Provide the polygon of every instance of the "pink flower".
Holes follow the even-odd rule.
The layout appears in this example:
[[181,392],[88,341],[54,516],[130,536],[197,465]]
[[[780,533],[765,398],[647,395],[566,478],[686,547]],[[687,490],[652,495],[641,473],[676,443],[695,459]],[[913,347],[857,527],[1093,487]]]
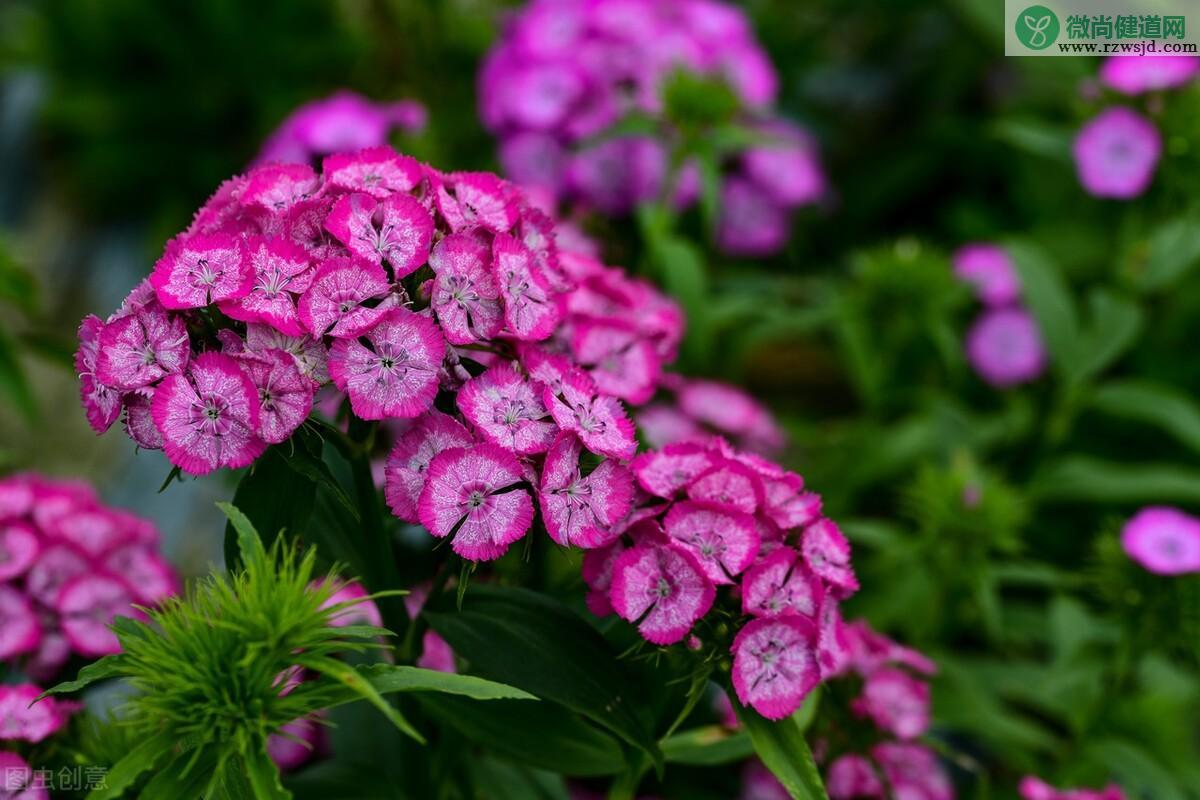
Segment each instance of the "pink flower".
[[134,599],[130,590],[123,580],[100,573],[93,573],[72,578],[63,585],[56,600],[55,606],[63,632],[74,650],[88,657],[97,657],[120,652],[120,644],[109,626],[116,615],[135,616],[135,612],[131,605]]
[[453,448],[440,452],[429,464],[426,483],[418,503],[418,513],[421,523],[436,537],[441,538],[454,533],[452,546],[455,552],[468,560],[485,561],[500,558],[511,543],[523,537],[533,521],[533,508],[529,493],[520,486],[524,479],[520,465],[511,453],[495,445],[485,443],[469,448]]
[[69,707],[52,697],[34,703],[43,691],[33,683],[0,685],[0,740],[20,740],[37,744],[64,727],[69,715]]
[[298,307],[298,315],[308,332],[318,337],[328,334],[335,337],[356,337],[376,323],[389,306],[382,304],[376,307],[365,304],[378,299],[390,292],[390,283],[384,271],[377,264],[349,258],[334,258],[324,263],[313,278],[311,284],[301,298]]
[[197,235],[171,241],[164,254],[155,265],[150,281],[161,304],[168,309],[186,309],[203,307],[211,303],[237,299],[250,293],[254,282],[254,271],[241,240],[225,234]]
[[286,353],[292,357],[300,373],[317,385],[323,384],[329,380],[327,368],[327,351],[320,339],[308,335],[296,336],[288,336],[269,326],[250,322],[246,327],[245,348],[250,353],[264,353],[271,350],[278,350]]
[[1006,388],[1036,379],[1045,369],[1047,358],[1037,323],[1030,314],[1016,307],[986,311],[969,330],[966,340],[966,352],[969,362],[985,381],[999,388]]
[[826,787],[831,800],[853,800],[857,798],[884,798],[884,788],[874,768],[868,759],[862,756],[852,754],[841,756],[830,765],[826,780]]
[[732,679],[736,694],[742,705],[752,707],[767,719],[779,720],[795,712],[803,700],[821,679],[816,657],[816,630],[809,620],[795,615],[754,619],[743,627],[736,636],[732,649],[733,655]]
[[312,759],[315,754],[327,746],[325,728],[316,718],[303,717],[286,724],[281,728],[279,733],[271,735],[267,740],[266,749],[268,755],[283,772],[294,771]]
[[340,584],[322,605],[322,609],[329,609],[346,603],[346,607],[334,613],[330,620],[330,625],[334,627],[343,627],[353,625],[368,625],[376,627],[383,627],[382,615],[374,601],[368,598],[368,593],[362,585],[354,581],[347,581]]
[[0,661],[8,661],[17,655],[35,650],[41,642],[42,630],[35,609],[25,594],[8,584],[0,584]]
[[349,153],[386,144],[391,130],[397,128],[410,132],[418,132],[425,126],[426,118],[424,107],[412,101],[403,101],[389,104],[373,102],[354,92],[342,90],[328,97],[312,101],[295,109],[266,141],[255,163],[278,161],[308,163],[315,157],[336,153]]
[[321,189],[321,179],[308,164],[265,164],[253,168],[245,177],[245,184],[241,191],[240,200],[242,204],[270,212],[283,212],[314,196]]
[[648,137],[625,137],[609,139],[577,153],[567,168],[566,179],[570,194],[606,214],[617,216],[627,214],[640,204],[656,199],[666,176],[666,154],[662,144]]
[[747,570],[742,580],[742,608],[745,613],[761,617],[797,614],[815,620],[824,595],[823,585],[806,567],[795,550],[789,547],[781,547],[770,552]]
[[119,392],[100,381],[95,375],[99,352],[99,337],[105,326],[99,318],[89,314],[81,323],[78,330],[80,345],[74,357],[76,371],[80,378],[80,395],[88,422],[96,433],[103,433],[114,423],[119,416],[121,408],[121,396]]
[[589,589],[585,601],[590,611],[597,616],[605,616],[614,612],[609,596],[613,569],[619,557],[629,548],[619,538],[604,546],[586,551],[583,556],[581,567],[581,577]]
[[821,198],[826,190],[826,180],[815,152],[815,144],[806,132],[789,123],[780,121],[763,126],[771,139],[765,144],[747,149],[741,157],[746,176],[781,205],[789,208],[813,202]]
[[1200,57],[1179,55],[1181,56],[1109,56],[1102,65],[1099,74],[1100,80],[1109,87],[1127,95],[1136,95],[1148,92],[1180,87],[1191,81],[1200,70]]
[[267,446],[256,434],[259,427],[259,406],[255,385],[232,357],[210,352],[197,356],[185,375],[175,374],[168,376],[155,391],[151,412],[155,426],[162,433],[164,448],[170,461],[191,474],[201,475],[220,467],[234,468],[249,465]]
[[559,431],[542,402],[539,391],[510,364],[501,363],[465,383],[459,391],[458,406],[463,415],[483,438],[516,454],[525,455],[545,452]]
[[857,591],[859,585],[850,562],[850,545],[835,523],[827,519],[822,518],[808,527],[804,532],[801,542],[801,551],[808,567],[825,582],[835,597],[842,599]]
[[609,594],[612,607],[619,616],[636,624],[643,637],[654,644],[667,645],[683,640],[695,622],[707,613],[715,598],[715,588],[694,556],[681,548],[669,544],[647,541],[621,554],[613,564]]
[[690,499],[744,514],[754,514],[764,500],[764,488],[761,478],[754,470],[736,461],[722,459],[720,462],[694,479],[687,488],[687,494]]
[[581,320],[575,327],[571,342],[572,353],[580,364],[587,368],[600,391],[635,404],[645,403],[653,396],[661,375],[662,360],[651,340],[643,336],[634,323],[626,320],[614,319],[610,320]]
[[955,795],[952,783],[939,762],[935,753],[922,745],[911,743],[888,743],[876,745],[871,752],[896,797],[910,800],[953,800]]
[[406,194],[394,194],[382,200],[365,193],[344,195],[335,203],[325,223],[325,228],[362,260],[377,264],[386,261],[392,268],[394,278],[399,279],[413,272],[428,260],[433,233],[434,223],[429,211],[416,199]]
[[0,799],[5,800],[49,800],[50,795],[40,782],[38,777],[26,760],[15,752],[0,751]]
[[182,372],[187,365],[190,354],[190,346],[186,326],[182,317],[167,312],[156,303],[150,303],[127,316],[117,318],[104,325],[97,340],[98,351],[94,377],[104,384],[115,389],[127,391],[150,385],[168,374]]
[[437,393],[438,373],[445,355],[445,342],[438,327],[431,319],[402,308],[393,308],[361,336],[370,344],[369,348],[358,339],[337,339],[329,352],[329,371],[334,384],[349,395],[352,409],[361,419],[406,418],[417,417],[430,407]]
[[163,450],[163,437],[154,424],[152,414],[153,389],[148,387],[124,395],[122,406],[125,414],[124,425],[127,435],[140,448],[150,450]]
[[660,449],[668,445],[683,442],[703,441],[708,438],[708,434],[696,421],[672,404],[655,402],[635,409],[634,414],[637,429],[641,438],[651,448]]
[[255,386],[258,403],[258,424],[255,430],[257,436],[265,442],[275,444],[285,441],[307,418],[312,408],[315,388],[311,380],[303,376],[294,358],[280,350],[265,350],[258,354],[242,357],[239,361],[242,369]]
[[131,543],[111,550],[104,555],[101,566],[110,573],[121,577],[132,592],[137,603],[145,605],[153,605],[168,597],[179,593],[179,580],[167,562],[143,543]]
[[664,529],[668,537],[695,556],[708,578],[717,584],[727,584],[753,562],[759,551],[760,537],[749,515],[704,503],[681,501],[672,506],[664,521]]
[[641,487],[652,494],[664,498],[671,498],[678,492],[715,465],[718,457],[709,451],[705,446],[698,444],[681,443],[666,446],[662,449],[641,454],[632,461],[631,467]]
[[1074,789],[1060,790],[1033,776],[1025,776],[1019,784],[1019,790],[1022,800],[1125,800],[1126,796],[1122,789],[1115,784],[1111,784],[1103,789]]
[[509,330],[519,339],[532,341],[545,339],[551,335],[562,319],[563,309],[551,290],[548,280],[536,266],[533,255],[523,243],[505,234],[498,234],[493,241],[494,271],[504,302],[505,321]]
[[1021,289],[1020,282],[1011,259],[1002,247],[988,243],[973,243],[965,245],[956,251],[952,259],[956,276],[973,287],[980,301],[989,306],[998,307],[1010,305],[1019,300]]
[[771,772],[759,761],[755,759],[747,762],[742,771],[742,785],[737,800],[790,800],[791,796],[787,790]]
[[354,152],[339,152],[324,158],[323,171],[327,184],[347,192],[362,192],[381,199],[398,192],[407,192],[416,187],[423,177],[420,162],[409,156],[400,155],[390,148],[376,146]]
[[853,709],[859,714],[870,718],[881,730],[890,733],[903,740],[909,740],[921,735],[928,729],[930,716],[928,684],[913,678],[904,671],[890,667],[883,667],[870,673],[866,678],[861,695],[853,702]]
[[1200,571],[1200,520],[1175,508],[1152,506],[1141,510],[1125,524],[1121,536],[1122,547],[1130,558],[1149,571],[1161,575],[1177,575]]
[[485,238],[472,231],[448,235],[434,247],[429,259],[430,266],[436,274],[432,290],[431,305],[449,342],[453,344],[465,344],[494,337],[504,325],[504,314],[500,301],[500,289],[491,266],[492,258],[488,243]]
[[43,547],[36,562],[30,567],[26,577],[25,588],[29,595],[43,605],[53,606],[63,585],[70,579],[87,573],[91,569],[89,559],[75,547],[64,543],[54,543]]
[[633,480],[630,471],[606,459],[584,477],[579,462],[583,448],[577,437],[565,431],[557,438],[547,454],[542,472],[538,500],[548,533],[556,543],[569,547],[594,548],[608,543],[617,536],[611,528],[629,512],[633,496]]
[[429,464],[437,454],[449,449],[467,447],[475,442],[470,433],[456,420],[436,410],[430,410],[422,416],[397,440],[388,456],[385,469],[385,494],[389,507],[398,518],[413,523],[419,522],[418,501],[426,483],[426,475]]
[[790,221],[787,209],[777,203],[765,192],[749,181],[736,176],[725,181],[722,187],[720,205],[722,211],[716,236],[721,250],[732,255],[752,257],[767,256],[780,250],[786,242],[790,229]]
[[18,519],[0,521],[0,582],[7,582],[21,576],[36,560],[41,550],[41,546],[37,529],[30,524]]
[[589,376],[580,370],[573,370],[564,377],[559,392],[549,387],[544,388],[543,399],[555,421],[561,429],[575,432],[587,448],[593,452],[619,459],[630,459],[636,451],[634,428],[619,401],[612,397],[598,394],[595,384]]
[[495,233],[508,232],[518,220],[518,210],[510,189],[500,178],[490,173],[476,172],[459,172],[448,175],[439,175],[434,196],[438,209],[455,232],[479,226]]
[[231,318],[248,322],[262,322],[289,336],[299,336],[306,333],[297,314],[296,300],[310,285],[314,276],[308,254],[303,247],[283,239],[252,239],[247,242],[248,257],[254,274],[252,289],[245,296],[220,303],[220,310]]
[[770,410],[743,390],[735,386],[717,381],[698,379],[687,379],[679,389],[677,398],[680,409],[694,419],[710,427],[719,434],[741,440],[751,449],[766,452],[779,449],[785,442],[785,437]]
[[1124,107],[1113,107],[1103,112],[1085,124],[1074,140],[1073,152],[1080,181],[1089,194],[1099,197],[1129,199],[1141,195],[1151,182],[1162,151],[1162,141],[1159,132],[1151,122],[1136,112]]

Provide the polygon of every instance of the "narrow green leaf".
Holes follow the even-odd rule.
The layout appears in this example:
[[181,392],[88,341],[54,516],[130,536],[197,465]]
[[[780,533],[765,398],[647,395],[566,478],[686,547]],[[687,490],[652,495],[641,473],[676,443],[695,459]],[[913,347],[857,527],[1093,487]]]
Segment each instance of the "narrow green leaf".
[[1173,464],[1150,464],[1108,461],[1088,456],[1068,456],[1047,464],[1036,473],[1029,488],[1030,496],[1039,501],[1076,501],[1106,504],[1165,502],[1200,503],[1200,469]]
[[[295,435],[292,440],[269,448],[242,477],[234,494],[232,504],[244,514],[264,538],[264,546],[269,546],[284,529],[292,536],[301,537],[308,531],[313,519],[312,513],[317,494],[317,484],[307,477],[289,468],[285,462],[288,452],[297,445]],[[236,533],[231,523],[226,528],[226,568],[236,569],[239,559]]]
[[299,664],[337,681],[379,709],[395,727],[424,745],[425,739],[404,717],[401,713],[386,700],[373,684],[352,667],[344,663],[328,657],[300,654],[295,661]]
[[1069,381],[1078,383],[1100,373],[1118,359],[1132,344],[1142,329],[1143,315],[1139,306],[1131,300],[1104,290],[1098,290],[1089,297],[1090,319],[1088,328],[1081,336],[1077,358],[1064,369]]
[[1074,133],[1067,129],[1031,120],[1019,120],[1014,119],[1000,121],[992,126],[992,131],[996,138],[1028,153],[1063,162],[1069,162],[1071,141]]
[[121,797],[123,793],[133,785],[141,775],[154,769],[173,749],[175,742],[170,736],[164,734],[144,740],[125,755],[106,774],[103,788],[97,788],[88,795],[89,800],[107,800]]
[[75,680],[62,682],[46,690],[40,697],[45,697],[51,695],[75,693],[95,682],[119,676],[122,672],[123,656],[119,655],[109,655],[81,668]]
[[536,696],[515,687],[475,676],[450,673],[409,666],[373,665],[359,669],[361,674],[380,694],[395,692],[438,692],[458,695],[477,700],[539,700]]
[[1175,438],[1196,452],[1200,452],[1200,407],[1186,394],[1172,387],[1142,380],[1129,380],[1109,383],[1098,388],[1091,400],[1092,406],[1105,413],[1118,417],[1148,424],[1157,427]]
[[298,451],[284,458],[284,463],[292,470],[314,482],[315,484],[326,487],[342,509],[347,512],[355,523],[361,523],[361,516],[357,507],[352,501],[347,493],[334,477],[326,463],[307,453]]
[[38,420],[38,410],[34,396],[18,354],[16,343],[0,326],[0,393],[7,395],[9,401],[28,423]]
[[249,784],[255,800],[289,800],[293,795],[282,786],[279,768],[269,756],[264,748],[255,752],[243,754],[243,759]]
[[756,752],[763,764],[767,766],[785,788],[793,800],[829,800],[810,749],[794,717],[775,722],[767,720],[754,711],[734,702],[734,706],[739,719],[751,738]]
[[663,739],[660,743],[666,762],[698,766],[713,766],[742,761],[753,755],[755,750],[749,734],[744,731],[731,731],[720,725],[709,725],[688,730]]
[[243,563],[248,563],[265,558],[265,550],[259,534],[252,523],[241,511],[231,504],[226,502],[217,502],[217,506],[226,516],[236,532],[237,536],[238,550]]
[[1200,262],[1200,222],[1193,213],[1164,222],[1152,232],[1147,243],[1148,251],[1140,274],[1139,285],[1143,290],[1152,291],[1166,288],[1182,278]]
[[1070,370],[1075,363],[1080,348],[1078,313],[1069,289],[1056,265],[1043,250],[1031,242],[1020,240],[1006,242],[1006,248],[1012,259],[1021,280],[1023,299],[1034,315],[1055,365],[1061,371]]

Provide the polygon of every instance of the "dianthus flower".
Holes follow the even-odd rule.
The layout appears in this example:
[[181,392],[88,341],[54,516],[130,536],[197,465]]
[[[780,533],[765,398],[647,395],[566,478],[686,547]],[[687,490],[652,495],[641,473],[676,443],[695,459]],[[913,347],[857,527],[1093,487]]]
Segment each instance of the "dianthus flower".
[[102,504],[88,485],[52,480],[34,475],[15,475],[0,481],[0,661],[20,664],[24,672],[39,680],[52,678],[73,653],[90,659],[118,651],[116,638],[108,627],[115,615],[137,616],[133,605],[151,605],[176,592],[179,584],[173,571],[157,552],[158,534],[151,522]]
[[409,133],[419,133],[426,126],[427,116],[424,106],[414,101],[401,101],[389,103],[376,103],[354,92],[342,90],[326,98],[312,101],[295,109],[266,141],[255,162],[259,164],[273,162],[308,163],[332,154],[386,145],[393,130]]
[[1121,536],[1122,547],[1130,558],[1149,571],[1161,575],[1173,575],[1200,572],[1200,519],[1174,508],[1166,507],[1148,507],[1141,510],[1125,524]]
[[[819,200],[826,188],[813,140],[798,127],[771,116],[779,78],[741,10],[716,0],[684,0],[670,4],[654,0],[533,0],[513,16],[483,65],[479,78],[480,113],[486,127],[500,138],[499,157],[507,175],[517,182],[543,188],[556,197],[612,215],[625,215],[638,205],[660,199],[668,183],[671,131],[596,139],[598,135],[631,114],[660,117],[664,109],[664,88],[679,71],[722,80],[737,98],[746,126],[759,132],[763,140],[727,158],[717,242],[735,256],[776,253],[786,241],[791,209]],[[671,199],[678,208],[691,205],[699,195],[699,174],[690,163],[675,178]]]
[[1022,800],[1125,800],[1126,796],[1122,789],[1114,784],[1101,789],[1086,789],[1080,788],[1059,790],[1033,776],[1025,776],[1019,784],[1019,792]]
[[1180,87],[1190,82],[1200,71],[1200,56],[1111,56],[1104,61],[1099,72],[1101,83],[1126,95],[1137,95],[1149,92]]
[[779,452],[786,442],[786,435],[768,408],[740,387],[714,380],[686,378],[676,375],[666,375],[660,383],[661,392],[656,399],[635,411],[635,417],[641,434],[651,447],[660,447],[678,442],[702,441],[715,434],[726,438],[739,448],[769,456]]
[[1088,193],[1098,197],[1121,199],[1131,199],[1144,193],[1150,184],[1162,152],[1162,138],[1154,124],[1139,113],[1125,107],[1113,107],[1102,112],[1084,125],[1074,140],[1073,153],[1080,182]]
[[31,683],[0,685],[0,740],[18,740],[37,744],[65,727],[73,705],[51,697],[39,702],[34,702],[42,693],[42,689]]
[[955,252],[952,258],[955,276],[972,286],[978,298],[984,305],[999,307],[1012,305],[1020,299],[1021,285],[1011,259],[1003,248],[992,243],[978,242],[965,245]]
[[1036,379],[1045,369],[1047,358],[1038,325],[1032,315],[1020,308],[1003,308],[984,312],[967,333],[965,349],[969,363],[985,381],[998,388],[1006,388]]

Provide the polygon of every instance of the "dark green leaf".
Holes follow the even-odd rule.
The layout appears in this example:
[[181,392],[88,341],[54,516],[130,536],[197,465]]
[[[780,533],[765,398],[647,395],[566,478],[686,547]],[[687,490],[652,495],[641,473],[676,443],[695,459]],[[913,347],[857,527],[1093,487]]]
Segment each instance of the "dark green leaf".
[[745,760],[754,754],[754,745],[746,731],[731,731],[720,725],[710,725],[685,731],[662,740],[660,744],[667,762],[699,766],[713,766]]
[[0,392],[6,395],[8,400],[29,423],[38,420],[38,411],[34,396],[18,354],[16,343],[0,326]]
[[1092,405],[1103,412],[1119,417],[1149,424],[1158,427],[1195,451],[1200,452],[1200,407],[1188,395],[1169,386],[1156,384],[1148,381],[1129,380],[1109,383],[1098,388],[1092,399]]
[[[396,692],[431,692],[451,694],[478,700],[524,700],[537,701],[537,697],[519,689],[475,676],[441,672],[417,667],[379,664],[359,668],[359,672],[380,695]],[[354,697],[340,702],[347,702],[358,697]]]
[[265,557],[265,551],[260,535],[248,518],[238,509],[229,503],[219,501],[216,505],[225,514],[236,533],[239,556],[242,563],[247,563]]
[[1151,291],[1166,288],[1181,278],[1200,262],[1200,221],[1190,214],[1165,222],[1153,231],[1148,242],[1148,253],[1138,282],[1143,290]]
[[98,681],[120,676],[122,672],[123,657],[119,655],[109,655],[81,668],[75,680],[62,682],[45,691],[42,696],[74,693]]
[[510,764],[491,758],[482,758],[473,761],[472,770],[476,786],[487,791],[488,800],[570,800],[571,796],[561,775],[539,770],[534,770]]
[[734,702],[738,717],[751,739],[756,753],[765,766],[773,773],[794,800],[829,800],[810,749],[796,720],[792,716],[776,723],[767,720],[754,711]]
[[351,500],[346,492],[334,477],[327,464],[308,453],[297,450],[286,457],[283,462],[293,470],[318,485],[325,487],[343,510],[349,514],[351,519],[356,523],[361,523],[361,516],[358,509]]
[[145,773],[154,769],[171,751],[175,744],[174,739],[165,734],[145,739],[125,755],[106,773],[103,788],[98,788],[89,794],[89,800],[107,800],[111,798],[119,798],[128,789]]
[[423,744],[425,739],[398,710],[387,701],[376,687],[355,669],[347,664],[329,657],[300,654],[295,662],[337,682],[362,699],[366,700],[383,713],[395,727]]
[[518,687],[544,699],[555,701],[592,719],[650,755],[659,764],[662,758],[647,721],[639,712],[627,674],[602,636],[574,612],[542,595],[519,589],[478,585],[466,596],[461,614],[443,605],[425,610],[424,616],[438,633],[470,664],[471,671],[496,681]]
[[1042,501],[1089,501],[1103,504],[1165,502],[1200,503],[1200,470],[1175,464],[1147,464],[1109,461],[1085,456],[1068,456],[1048,464],[1036,473],[1028,491],[1034,499]]
[[1069,371],[1076,362],[1080,351],[1078,313],[1068,287],[1055,264],[1044,251],[1030,242],[1015,240],[1007,243],[1006,247],[1021,279],[1023,298],[1036,319],[1056,367],[1061,371]]
[[[240,480],[231,503],[244,514],[264,538],[264,546],[269,546],[285,528],[292,537],[303,536],[308,528],[317,491],[315,481],[287,467],[285,460],[292,445],[288,442],[270,447]],[[239,560],[233,525],[226,525],[226,566],[231,569],[235,568]]]
[[1140,307],[1132,301],[1103,290],[1098,290],[1089,297],[1091,315],[1088,329],[1081,335],[1077,358],[1064,369],[1069,381],[1080,382],[1101,372],[1123,354],[1134,341],[1142,328],[1143,316]]
[[1061,162],[1069,162],[1071,142],[1074,132],[1068,129],[1029,120],[1019,120],[1014,119],[1001,121],[992,126],[993,133],[1000,140],[1028,153]]

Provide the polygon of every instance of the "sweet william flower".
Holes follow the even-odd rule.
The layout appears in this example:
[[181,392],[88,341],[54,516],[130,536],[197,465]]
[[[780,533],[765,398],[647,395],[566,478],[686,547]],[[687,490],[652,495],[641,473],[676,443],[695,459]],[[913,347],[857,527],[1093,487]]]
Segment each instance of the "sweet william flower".
[[40,643],[42,635],[42,628],[38,620],[34,607],[29,598],[17,589],[7,584],[0,584],[0,624],[0,660],[7,661],[20,654],[28,653],[36,649]]
[[247,240],[248,257],[254,276],[251,290],[244,296],[219,303],[221,311],[232,318],[243,321],[264,323],[289,336],[299,336],[305,333],[296,309],[297,298],[310,286],[313,275],[312,263],[306,250],[296,243],[283,239],[252,238]]
[[514,453],[524,455],[546,452],[558,433],[558,428],[543,404],[540,391],[510,364],[504,363],[492,367],[481,375],[467,381],[459,391],[458,402],[459,409],[481,437]]
[[850,544],[832,520],[822,518],[805,529],[801,542],[801,549],[805,562],[812,571],[827,583],[835,597],[844,598],[855,592],[859,587],[858,581],[850,564]]
[[14,752],[0,751],[0,797],[4,800],[49,800],[50,794],[39,782],[33,769],[26,760]]
[[308,417],[313,405],[312,382],[301,373],[296,360],[284,351],[272,349],[246,355],[238,359],[240,366],[255,388],[258,405],[258,424],[255,430],[256,435],[266,443],[275,444],[285,441]]
[[398,438],[388,456],[385,468],[385,497],[393,513],[400,519],[414,523],[419,522],[418,501],[424,488],[429,464],[437,454],[452,448],[464,448],[473,444],[474,438],[464,426],[452,417],[435,410],[430,410],[416,420],[411,428]]
[[955,252],[952,258],[954,273],[958,278],[972,286],[979,300],[986,305],[996,307],[1010,306],[1019,300],[1021,289],[1019,279],[1011,259],[1002,247],[988,243],[974,243],[965,245]]
[[95,377],[104,384],[115,389],[126,391],[137,389],[155,382],[169,374],[184,371],[190,356],[188,334],[183,319],[166,311],[152,300],[128,315],[111,320],[103,326],[98,336]]
[[814,620],[823,601],[824,589],[819,579],[809,571],[797,552],[789,547],[781,547],[770,552],[748,569],[742,582],[742,606],[745,613],[760,617],[768,617],[795,614]]
[[871,752],[896,797],[918,800],[954,800],[953,785],[934,752],[925,746],[913,743],[884,742],[874,747]]
[[427,119],[425,108],[415,101],[401,101],[390,103],[376,103],[355,92],[341,90],[328,97],[315,100],[296,108],[265,142],[255,163],[280,162],[308,163],[321,156],[358,151],[365,148],[375,148],[386,144],[393,129],[414,133],[424,129]]
[[1081,788],[1060,790],[1034,776],[1026,776],[1021,781],[1018,788],[1022,800],[1125,800],[1126,796],[1123,790],[1119,786],[1112,784],[1102,789],[1087,789]]
[[610,396],[600,394],[593,380],[582,370],[574,369],[564,376],[559,392],[547,386],[543,391],[543,399],[559,428],[574,432],[589,450],[598,454],[620,459],[630,459],[636,451],[634,427],[618,400]]
[[643,637],[654,644],[667,645],[682,641],[697,620],[707,613],[713,602],[715,594],[714,586],[695,557],[684,549],[661,542],[648,541],[622,553],[613,564],[609,594],[614,611],[625,620],[636,623]]
[[428,467],[426,482],[418,503],[418,514],[421,522],[432,535],[439,538],[453,535],[452,547],[456,553],[469,560],[493,560],[500,557],[511,544],[524,536],[532,523],[533,509],[530,495],[522,486],[524,475],[520,465],[511,453],[493,444],[485,443],[467,447],[445,450],[433,458]]
[[1103,84],[1126,95],[1138,95],[1148,92],[1181,87],[1192,81],[1200,70],[1200,56],[1143,56],[1134,57],[1126,56],[1109,56],[1103,63],[1099,72],[1100,79]]
[[298,316],[308,333],[316,337],[328,335],[338,338],[355,337],[376,323],[388,307],[378,302],[387,295],[392,287],[382,267],[368,261],[342,257],[329,259],[318,269],[309,287],[298,301]]
[[1072,148],[1079,178],[1086,191],[1097,197],[1120,199],[1130,199],[1143,194],[1151,182],[1162,151],[1162,138],[1152,122],[1133,110],[1122,107],[1114,107],[1102,112],[1084,125],[1076,137]]
[[225,234],[191,236],[171,243],[162,257],[155,265],[150,283],[163,307],[174,310],[200,308],[212,302],[235,300],[248,294],[252,289],[255,275],[241,239]]
[[1200,520],[1178,509],[1169,507],[1151,506],[1141,510],[1125,524],[1121,536],[1122,547],[1129,557],[1148,571],[1161,575],[1175,575],[1200,572]]
[[585,476],[581,472],[580,459],[583,449],[581,442],[571,433],[561,432],[546,455],[538,495],[538,501],[548,533],[553,540],[562,546],[577,546],[587,549],[608,544],[614,537],[613,526],[629,513],[633,496],[633,479],[629,470],[607,459]]
[[831,763],[826,780],[826,786],[831,800],[855,800],[855,798],[884,798],[883,785],[870,761],[863,756],[850,754],[842,756]]
[[901,740],[910,740],[924,733],[929,726],[930,715],[929,684],[914,678],[902,670],[890,667],[884,667],[871,672],[867,677],[860,696],[852,706],[857,713],[871,718],[879,729],[894,735]]
[[966,339],[966,353],[969,362],[984,380],[998,388],[1006,388],[1036,379],[1045,369],[1047,357],[1037,323],[1029,313],[1019,308],[1006,308],[986,311],[969,330]]
[[66,723],[69,716],[70,706],[52,697],[36,702],[42,691],[37,685],[29,683],[0,685],[0,739],[24,741],[35,744],[44,740],[60,730]]
[[366,261],[377,264],[387,261],[395,278],[401,278],[411,273],[428,260],[435,222],[426,207],[410,195],[402,193],[392,194],[381,200],[370,194],[356,193],[342,196],[333,206],[325,223],[326,229],[355,255]]
[[667,514],[664,523],[664,529],[668,537],[695,556],[709,579],[718,584],[731,583],[734,577],[746,569],[753,561],[759,551],[760,537],[749,515],[704,503],[684,501],[675,504]]
[[753,619],[739,631],[733,645],[732,681],[739,701],[745,706],[750,706],[768,719],[779,720],[793,713],[801,702],[821,679],[816,657],[816,630],[810,621],[798,616]]
[[436,275],[432,289],[431,306],[437,313],[448,341],[453,344],[465,344],[494,337],[503,327],[504,315],[500,300],[500,289],[491,266],[492,258],[486,239],[471,232],[463,232],[445,236],[433,249],[429,262]]

